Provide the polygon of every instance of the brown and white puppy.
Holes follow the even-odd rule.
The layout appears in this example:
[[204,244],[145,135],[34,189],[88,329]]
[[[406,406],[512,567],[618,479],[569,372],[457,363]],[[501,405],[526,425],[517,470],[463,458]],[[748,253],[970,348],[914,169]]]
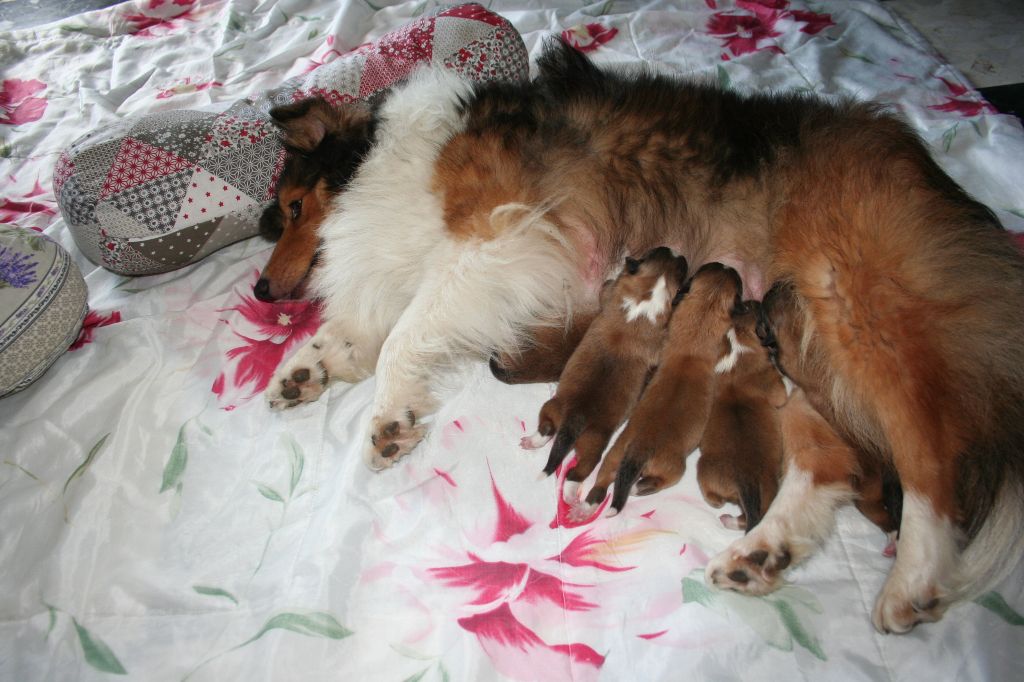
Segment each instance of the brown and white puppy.
[[323,99],[313,98],[270,109],[270,115],[281,130],[281,138],[287,152],[285,164],[278,182],[275,203],[266,208],[260,219],[260,235],[277,243],[253,290],[256,299],[270,301],[304,297],[306,282],[315,263],[320,245],[319,230],[331,200],[346,187],[371,146],[376,122],[372,110],[366,105],[358,102],[342,107],[333,107]]
[[732,325],[731,312],[741,301],[742,285],[737,272],[718,263],[702,266],[680,293],[681,297],[672,313],[657,369],[625,427],[603,461],[594,486],[586,498],[587,504],[596,505],[603,501],[613,481],[615,485],[611,505],[616,513],[623,508],[630,493],[648,495],[679,482],[685,470],[685,458],[699,446],[713,403],[716,365],[728,352],[727,332]]
[[[567,473],[567,480],[577,484],[585,479],[597,465],[611,437],[629,414],[658,360],[674,297],[687,276],[686,259],[675,257],[667,247],[653,249],[642,259],[627,258],[623,270],[615,280],[606,284],[601,296],[601,308],[562,371],[556,393],[540,410],[537,433],[520,441],[523,448],[536,449],[555,439],[543,473],[551,475],[575,446],[577,464]],[[566,486],[566,496],[573,496],[578,486]]]
[[719,508],[726,502],[737,504],[743,513],[737,518],[727,515],[721,517],[726,527],[749,530],[758,524],[777,494],[782,468],[783,445],[778,410],[788,399],[781,375],[758,339],[759,303],[747,300],[733,315],[733,326],[728,333],[730,351],[715,367],[717,377],[714,401],[700,444],[701,453],[697,465],[697,479],[704,498],[711,506]]

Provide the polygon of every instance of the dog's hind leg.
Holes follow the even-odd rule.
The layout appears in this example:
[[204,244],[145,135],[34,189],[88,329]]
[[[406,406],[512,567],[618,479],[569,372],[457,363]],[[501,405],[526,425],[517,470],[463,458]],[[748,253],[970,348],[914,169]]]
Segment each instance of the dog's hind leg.
[[780,412],[786,465],[782,485],[764,517],[756,527],[712,559],[706,567],[706,579],[717,587],[755,595],[767,594],[782,585],[782,571],[805,560],[824,540],[833,528],[836,509],[854,499],[851,477],[857,466],[856,454],[811,406],[802,391],[796,389]]

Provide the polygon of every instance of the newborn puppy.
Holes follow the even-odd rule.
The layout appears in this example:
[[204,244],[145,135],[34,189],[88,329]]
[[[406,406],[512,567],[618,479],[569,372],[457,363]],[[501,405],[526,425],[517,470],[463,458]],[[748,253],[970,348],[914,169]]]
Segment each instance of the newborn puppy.
[[616,513],[622,509],[635,483],[637,494],[650,494],[677,483],[685,471],[685,459],[700,443],[711,409],[714,394],[715,366],[728,351],[727,331],[732,327],[731,311],[740,304],[742,284],[736,271],[719,263],[709,263],[700,268],[686,287],[681,289],[669,325],[658,368],[627,424],[602,464],[595,485],[586,498],[587,504],[596,505],[603,501],[613,480],[615,488],[611,505]]
[[537,434],[521,439],[522,448],[538,448],[555,438],[544,473],[551,475],[575,445],[577,463],[567,476],[568,481],[579,483],[593,471],[610,439],[635,404],[652,369],[657,362],[673,299],[686,277],[687,265],[684,258],[674,256],[670,248],[658,247],[641,259],[627,258],[623,270],[615,280],[606,284],[601,294],[601,308],[562,371],[555,396],[545,403],[540,411]]
[[715,366],[717,378],[714,402],[700,445],[701,455],[697,465],[697,479],[704,498],[712,507],[720,508],[726,501],[736,504],[743,510],[738,519],[726,514],[721,517],[723,524],[730,528],[749,530],[759,522],[777,493],[781,476],[783,448],[781,427],[777,410],[786,402],[787,394],[781,375],[770,360],[767,349],[762,346],[756,332],[760,305],[755,301],[746,301],[733,315],[734,326],[728,332],[730,351]]

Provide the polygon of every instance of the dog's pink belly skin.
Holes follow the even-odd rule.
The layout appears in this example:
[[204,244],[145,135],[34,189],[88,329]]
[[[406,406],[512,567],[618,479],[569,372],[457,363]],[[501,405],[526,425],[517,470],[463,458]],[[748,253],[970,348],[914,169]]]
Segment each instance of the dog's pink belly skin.
[[709,262],[716,261],[734,269],[739,273],[743,284],[743,299],[761,301],[766,293],[766,289],[763,270],[757,264],[731,253],[727,253],[714,258],[708,258]]

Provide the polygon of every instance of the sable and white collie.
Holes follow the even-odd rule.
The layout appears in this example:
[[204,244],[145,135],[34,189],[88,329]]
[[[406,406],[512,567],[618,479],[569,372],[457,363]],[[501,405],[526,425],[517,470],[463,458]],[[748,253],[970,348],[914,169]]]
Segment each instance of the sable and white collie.
[[[897,558],[875,606],[873,621],[881,632],[905,632],[921,621],[938,619],[951,602],[975,594],[1021,556],[1024,461],[1024,261],[991,212],[971,198],[942,171],[910,128],[872,104],[822,101],[801,95],[747,96],[647,73],[602,71],[566,45],[551,43],[538,61],[538,78],[527,84],[469,84],[444,71],[421,70],[377,108],[373,142],[344,192],[329,201],[320,231],[322,264],[312,274],[311,291],[324,300],[324,324],[316,336],[281,368],[267,393],[271,406],[286,407],[319,397],[328,379],[355,381],[376,373],[376,392],[366,453],[373,468],[388,467],[420,442],[435,404],[432,388],[438,375],[452,364],[502,351],[512,359],[536,327],[567,326],[596,309],[600,285],[625,256],[666,244],[695,267],[717,260],[737,268],[745,285],[744,299],[761,298],[768,284],[784,282],[794,291],[804,332],[794,355],[811,353],[827,367],[827,384],[817,390],[830,426],[857,446],[891,461],[905,492]],[[803,508],[785,530],[765,539],[771,556],[780,557],[830,519],[835,499]],[[813,493],[819,481],[836,479],[832,458],[813,458],[784,484],[773,506]],[[752,532],[711,564],[722,576],[761,557],[762,547],[741,553]],[[323,119],[299,116],[284,124],[287,140],[327,135]],[[733,589],[754,592],[754,574]],[[822,409],[795,416],[809,424]]]

